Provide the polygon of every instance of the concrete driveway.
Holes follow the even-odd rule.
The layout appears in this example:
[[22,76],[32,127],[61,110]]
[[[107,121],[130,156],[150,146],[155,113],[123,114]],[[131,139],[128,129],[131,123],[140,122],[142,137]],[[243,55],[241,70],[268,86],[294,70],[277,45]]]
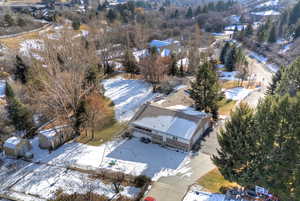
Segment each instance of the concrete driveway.
[[200,148],[198,152],[191,156],[191,160],[189,166],[191,169],[191,173],[189,176],[183,175],[178,174],[178,175],[160,178],[157,182],[155,182],[150,190],[146,196],[151,196],[157,199],[157,201],[182,201],[188,189],[188,187],[196,183],[199,178],[215,168],[216,167],[211,160],[211,156],[217,154],[217,149],[219,146],[217,139],[217,134],[222,126],[223,127],[225,121],[224,119],[218,121],[218,122],[212,131],[206,134],[200,142]]

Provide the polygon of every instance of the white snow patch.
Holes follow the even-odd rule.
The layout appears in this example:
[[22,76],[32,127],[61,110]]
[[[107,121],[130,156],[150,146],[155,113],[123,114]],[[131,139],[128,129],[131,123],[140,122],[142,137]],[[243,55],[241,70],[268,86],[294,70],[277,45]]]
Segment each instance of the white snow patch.
[[225,80],[238,80],[238,78],[236,77],[238,73],[237,71],[228,72],[222,71],[218,71],[220,79]]
[[127,121],[131,119],[140,106],[147,102],[152,100],[161,94],[151,92],[153,91],[151,84],[141,80],[131,80],[125,79],[120,76],[105,80],[102,82],[105,90],[105,96],[109,97],[115,105],[116,120],[121,121]]
[[189,115],[198,116],[205,116],[208,115],[204,112],[202,112],[195,110],[196,109],[188,106],[179,105],[176,105],[168,107],[168,109],[179,111]]
[[21,46],[19,51],[23,54],[23,55],[28,57],[32,55],[35,59],[39,60],[43,60],[43,58],[39,55],[35,53],[32,52],[32,50],[39,50],[39,51],[43,49],[44,48],[44,44],[42,40],[39,40],[33,39],[31,40],[27,40],[23,41],[20,45]]
[[267,65],[268,69],[275,73],[276,72],[279,70],[279,66],[275,64],[267,64],[266,67]]
[[254,52],[250,52],[249,55],[249,57],[253,58],[260,62],[264,64],[266,64],[268,60],[269,59],[265,57]]
[[252,15],[263,16],[273,16],[280,15],[280,12],[273,10],[266,10],[268,11],[255,12],[251,12]]
[[16,147],[21,141],[21,139],[17,137],[11,137],[7,139],[4,144],[4,147],[7,147],[12,149],[16,148]]
[[255,7],[257,8],[268,7],[277,6],[279,4],[279,0],[271,0],[273,1],[268,1],[260,4]]
[[241,87],[235,87],[237,88],[228,89],[224,90],[226,99],[237,100],[237,101],[242,100],[252,91],[253,91],[252,89],[248,89]]
[[192,188],[186,195],[183,200],[184,201],[224,201],[225,199],[225,195],[223,194],[210,193],[197,190],[196,188]]
[[187,85],[179,85],[174,88],[175,91],[179,91],[180,89],[184,89],[188,87]]
[[5,96],[6,85],[6,81],[4,80],[0,80],[0,98],[4,98]]
[[283,47],[279,52],[280,54],[284,54],[289,51],[293,43],[289,43],[291,44],[284,45]]

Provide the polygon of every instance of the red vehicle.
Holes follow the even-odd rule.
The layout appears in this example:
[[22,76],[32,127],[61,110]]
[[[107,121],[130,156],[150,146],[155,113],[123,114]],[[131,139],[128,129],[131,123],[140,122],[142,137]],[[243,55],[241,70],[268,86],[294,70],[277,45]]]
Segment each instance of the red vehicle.
[[145,198],[144,201],[156,201],[156,199],[152,197],[149,196]]

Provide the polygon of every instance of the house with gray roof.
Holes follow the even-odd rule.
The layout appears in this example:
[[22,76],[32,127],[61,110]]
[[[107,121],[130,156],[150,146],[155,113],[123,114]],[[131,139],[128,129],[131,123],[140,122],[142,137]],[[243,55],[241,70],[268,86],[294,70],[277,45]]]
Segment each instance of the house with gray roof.
[[130,122],[129,127],[131,132],[133,136],[141,138],[146,138],[150,140],[154,143],[158,143],[167,146],[187,151],[191,150],[193,146],[211,125],[211,115],[203,112],[194,112],[194,113],[160,107],[149,104],[143,105]]

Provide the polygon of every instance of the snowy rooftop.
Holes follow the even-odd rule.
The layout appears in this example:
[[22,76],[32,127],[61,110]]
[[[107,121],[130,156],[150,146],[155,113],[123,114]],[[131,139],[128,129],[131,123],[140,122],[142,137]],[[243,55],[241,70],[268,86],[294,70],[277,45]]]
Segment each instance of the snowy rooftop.
[[21,141],[21,139],[17,137],[12,137],[8,139],[7,139],[4,144],[4,147],[7,147],[12,149],[16,148],[16,147]]
[[279,4],[279,0],[271,0],[273,1],[268,1],[260,4],[256,6],[256,8],[269,7],[273,6],[277,6]]
[[151,46],[149,47],[157,47],[158,48],[168,46],[172,44],[170,41],[166,41],[156,40],[152,40],[149,45]]
[[271,16],[280,15],[280,12],[273,10],[268,10],[266,11],[258,12],[254,12],[250,13],[253,15],[262,16]]
[[39,131],[40,134],[48,138],[53,138],[61,129],[66,127],[66,125],[62,125],[64,126],[58,126],[48,129]]
[[151,105],[144,105],[141,109],[142,113],[137,116],[132,123],[133,125],[138,126],[158,131],[167,134],[187,140],[190,140],[197,129],[198,124],[206,114],[204,113],[197,113],[195,110],[194,113],[190,110],[185,110],[181,107],[176,107],[165,109],[167,108],[162,108]]
[[6,97],[5,96],[5,92],[6,84],[5,80],[0,80],[0,98]]

